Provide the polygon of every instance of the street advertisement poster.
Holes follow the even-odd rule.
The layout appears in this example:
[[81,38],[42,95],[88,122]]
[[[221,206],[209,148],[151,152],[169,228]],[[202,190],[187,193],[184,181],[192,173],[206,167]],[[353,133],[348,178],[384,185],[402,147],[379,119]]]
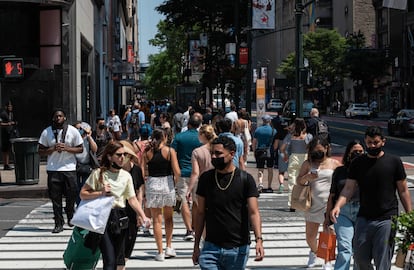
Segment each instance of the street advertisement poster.
[[274,29],[275,27],[275,5],[274,0],[252,0],[252,29]]
[[257,79],[256,84],[256,99],[257,109],[256,107],[257,113],[256,112],[257,117],[256,122],[257,122],[257,126],[259,126],[263,124],[262,117],[265,113],[265,88],[265,80],[263,79]]
[[200,40],[190,40],[190,60],[192,72],[193,74],[202,72],[203,70],[202,62],[200,60]]

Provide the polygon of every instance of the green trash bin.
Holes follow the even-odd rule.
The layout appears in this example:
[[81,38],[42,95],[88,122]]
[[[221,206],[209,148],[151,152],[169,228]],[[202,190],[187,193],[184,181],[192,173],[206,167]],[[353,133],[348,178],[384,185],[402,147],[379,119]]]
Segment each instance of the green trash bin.
[[20,137],[22,138],[16,138],[11,140],[12,144],[12,150],[14,155],[15,163],[15,172],[16,184],[23,185],[37,184],[39,181],[39,174],[40,158],[38,152],[38,138]]

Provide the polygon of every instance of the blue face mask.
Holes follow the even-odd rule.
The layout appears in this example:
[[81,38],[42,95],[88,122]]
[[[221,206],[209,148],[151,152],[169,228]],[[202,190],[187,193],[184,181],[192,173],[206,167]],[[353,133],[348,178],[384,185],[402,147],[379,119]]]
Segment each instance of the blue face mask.
[[85,132],[83,129],[79,129],[79,132],[81,136],[83,136]]

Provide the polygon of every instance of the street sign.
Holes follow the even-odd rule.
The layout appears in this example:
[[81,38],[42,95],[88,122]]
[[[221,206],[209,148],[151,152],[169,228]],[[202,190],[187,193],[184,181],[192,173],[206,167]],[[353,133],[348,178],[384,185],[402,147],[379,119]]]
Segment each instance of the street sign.
[[3,78],[22,78],[24,75],[23,62],[23,58],[6,58],[2,59],[2,68]]
[[136,80],[134,79],[122,79],[119,81],[119,85],[122,86],[135,86]]

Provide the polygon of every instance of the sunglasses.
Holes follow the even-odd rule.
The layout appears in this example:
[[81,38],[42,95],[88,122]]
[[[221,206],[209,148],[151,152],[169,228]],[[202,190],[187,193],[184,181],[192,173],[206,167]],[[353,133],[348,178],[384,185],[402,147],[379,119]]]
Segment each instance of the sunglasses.
[[114,154],[118,157],[126,156],[126,153],[116,153]]

